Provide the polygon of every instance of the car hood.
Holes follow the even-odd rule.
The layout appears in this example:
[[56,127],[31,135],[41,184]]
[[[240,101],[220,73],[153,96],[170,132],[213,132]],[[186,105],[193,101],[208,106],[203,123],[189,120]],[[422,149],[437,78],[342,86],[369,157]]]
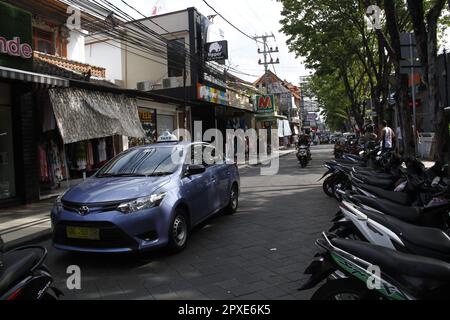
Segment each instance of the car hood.
[[171,178],[170,176],[166,177],[117,177],[97,178],[93,177],[88,179],[80,184],[69,189],[65,194],[63,198],[64,201],[87,204],[91,203],[118,202],[125,200],[129,200],[151,195],[158,189],[170,182]]

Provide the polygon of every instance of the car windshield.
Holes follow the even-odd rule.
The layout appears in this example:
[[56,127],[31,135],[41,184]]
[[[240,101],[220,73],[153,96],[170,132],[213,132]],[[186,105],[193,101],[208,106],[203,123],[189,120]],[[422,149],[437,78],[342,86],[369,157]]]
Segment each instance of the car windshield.
[[101,169],[97,173],[96,177],[100,178],[107,177],[133,177],[158,176],[169,175],[175,172],[179,166],[179,163],[175,163],[172,159],[172,153],[182,150],[176,147],[149,147],[134,149],[119,155],[113,159]]

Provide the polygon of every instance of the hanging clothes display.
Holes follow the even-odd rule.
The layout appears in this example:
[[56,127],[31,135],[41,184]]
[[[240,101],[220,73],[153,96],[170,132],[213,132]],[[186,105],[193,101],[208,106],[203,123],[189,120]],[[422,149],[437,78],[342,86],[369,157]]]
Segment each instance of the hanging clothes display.
[[290,124],[288,120],[283,120],[283,130],[284,136],[288,136],[288,137],[292,135],[292,131],[290,127]]
[[55,142],[51,139],[50,144],[49,163],[50,171],[53,177],[52,181],[53,180],[54,184],[58,184],[63,180],[62,171],[62,167],[59,155],[59,151],[57,146]]
[[82,171],[86,170],[87,165],[86,154],[86,146],[85,142],[80,142],[82,143],[77,143],[76,153],[75,156],[77,169],[80,171]]
[[277,120],[278,128],[278,134],[279,138],[285,137],[284,136],[284,122],[281,120]]
[[50,181],[48,164],[47,157],[47,152],[46,154],[45,146],[41,144],[38,148],[39,157],[40,171],[40,181],[43,182],[48,182]]
[[107,159],[106,147],[106,143],[105,139],[100,139],[98,145],[99,161],[100,163],[106,161]]
[[93,156],[92,145],[91,141],[88,141],[87,144],[87,148],[86,153],[87,151],[87,158],[86,156],[87,163],[86,167],[87,171],[92,171],[94,166],[94,161]]

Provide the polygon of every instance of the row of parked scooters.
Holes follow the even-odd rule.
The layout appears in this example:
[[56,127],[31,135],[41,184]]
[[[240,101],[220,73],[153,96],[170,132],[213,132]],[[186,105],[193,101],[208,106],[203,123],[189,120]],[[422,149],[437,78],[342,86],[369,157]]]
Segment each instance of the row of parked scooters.
[[415,159],[401,159],[392,152],[383,152],[377,147],[361,152],[359,156],[347,155],[340,159],[327,162],[323,186],[325,194],[339,200],[339,211],[332,221],[333,225],[316,243],[320,250],[315,259],[305,271],[310,277],[299,290],[306,290],[321,285],[312,296],[312,300],[355,300],[378,299],[401,300],[450,299],[450,256],[449,217],[450,207],[449,196],[448,167],[437,163],[431,168],[426,169],[422,163]]

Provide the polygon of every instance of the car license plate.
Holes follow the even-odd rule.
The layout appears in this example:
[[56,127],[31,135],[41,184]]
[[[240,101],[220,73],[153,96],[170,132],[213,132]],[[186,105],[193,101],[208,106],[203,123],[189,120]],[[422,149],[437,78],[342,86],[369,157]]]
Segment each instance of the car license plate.
[[66,229],[67,238],[75,239],[92,240],[100,240],[100,230],[96,228],[75,227],[70,227],[69,225]]

